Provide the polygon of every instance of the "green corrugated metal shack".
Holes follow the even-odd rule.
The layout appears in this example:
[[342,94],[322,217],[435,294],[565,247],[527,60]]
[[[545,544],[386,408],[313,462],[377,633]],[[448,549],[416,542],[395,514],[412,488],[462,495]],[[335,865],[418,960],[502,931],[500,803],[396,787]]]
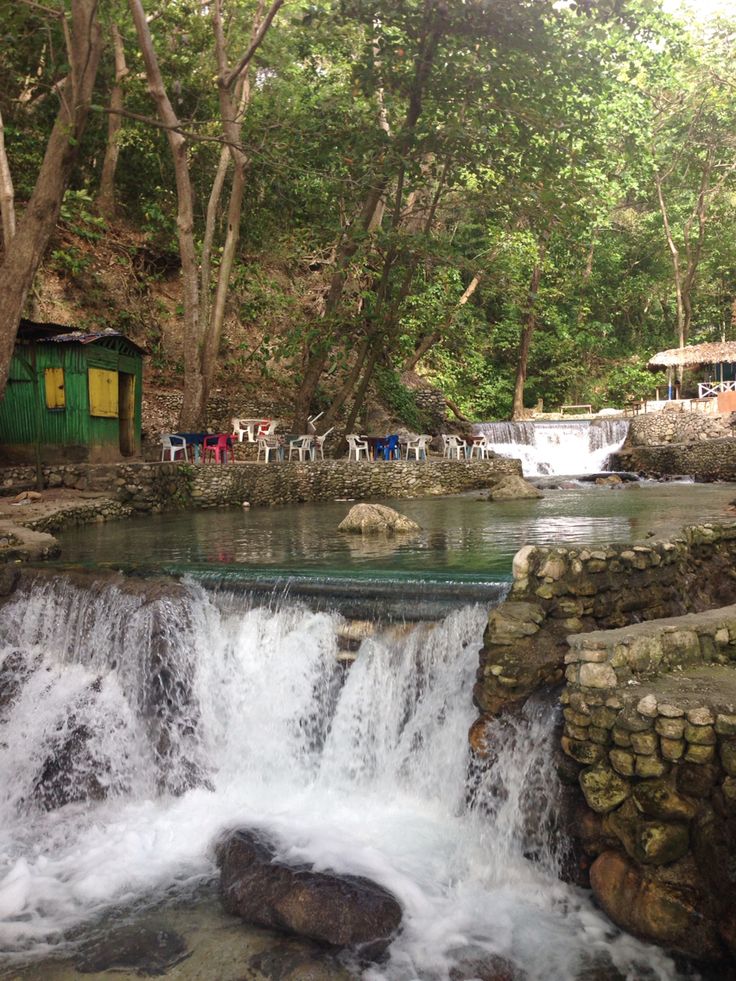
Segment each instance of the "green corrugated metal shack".
[[90,332],[73,330],[68,326],[21,320],[5,394],[0,406],[0,454],[8,462],[34,462],[38,446],[42,462],[110,462],[139,454],[141,438],[142,348],[115,331]]

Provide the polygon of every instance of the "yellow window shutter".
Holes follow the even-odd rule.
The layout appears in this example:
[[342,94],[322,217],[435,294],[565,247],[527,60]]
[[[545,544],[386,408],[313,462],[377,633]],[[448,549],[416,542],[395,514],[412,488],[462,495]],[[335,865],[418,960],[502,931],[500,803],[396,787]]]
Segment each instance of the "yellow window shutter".
[[47,409],[65,409],[64,369],[59,367],[44,368],[45,401]]
[[117,371],[112,371],[89,367],[88,372],[89,393],[90,415],[95,416],[118,418],[118,375]]

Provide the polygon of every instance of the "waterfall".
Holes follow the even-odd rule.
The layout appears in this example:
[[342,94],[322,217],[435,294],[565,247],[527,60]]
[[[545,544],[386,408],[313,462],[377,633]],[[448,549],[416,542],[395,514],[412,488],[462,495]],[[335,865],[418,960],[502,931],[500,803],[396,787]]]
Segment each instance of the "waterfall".
[[593,421],[587,420],[516,422],[489,422],[476,424],[475,430],[486,435],[495,453],[521,459],[524,476],[547,475],[573,475],[594,473],[605,470],[608,458],[621,447],[627,435],[629,422],[621,419],[602,419]]
[[472,807],[467,800],[468,730],[476,714],[470,698],[487,611],[475,605],[456,610],[440,621],[385,626],[364,639],[350,668],[339,658],[343,617],[287,601],[260,606],[253,597],[214,594],[193,583],[164,589],[152,584],[85,586],[62,578],[26,586],[0,609],[0,896],[0,946],[14,962],[54,951],[72,955],[74,937],[115,906],[193,890],[214,877],[213,844],[224,829],[240,826],[266,827],[288,859],[370,877],[394,892],[404,908],[404,925],[384,963],[360,972],[369,981],[447,981],[456,964],[497,954],[510,959],[533,981],[571,981],[590,967],[591,950],[633,977],[675,978],[670,960],[617,933],[581,894],[556,880],[558,851],[545,834],[557,790],[550,754],[555,708],[534,704],[515,723],[499,723],[491,734],[497,766],[477,783]]

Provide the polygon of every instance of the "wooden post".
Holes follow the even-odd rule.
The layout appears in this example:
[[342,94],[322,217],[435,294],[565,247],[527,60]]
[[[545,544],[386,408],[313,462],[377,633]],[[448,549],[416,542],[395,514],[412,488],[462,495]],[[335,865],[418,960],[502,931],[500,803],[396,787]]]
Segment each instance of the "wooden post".
[[44,487],[40,440],[40,417],[41,404],[36,363],[36,346],[35,337],[31,341],[30,350],[35,406],[36,411],[34,417],[34,451],[36,475],[36,486],[38,491],[43,491]]

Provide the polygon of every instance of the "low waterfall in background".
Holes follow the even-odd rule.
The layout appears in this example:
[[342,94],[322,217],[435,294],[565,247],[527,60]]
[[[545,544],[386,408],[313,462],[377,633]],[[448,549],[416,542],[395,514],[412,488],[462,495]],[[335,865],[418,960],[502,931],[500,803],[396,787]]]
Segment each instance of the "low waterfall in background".
[[604,471],[609,457],[621,447],[628,433],[629,421],[621,419],[603,419],[594,421],[582,420],[513,422],[487,422],[474,425],[475,430],[486,435],[496,453],[521,460],[524,476],[557,475],[580,475]]
[[175,893],[186,895],[215,878],[213,844],[224,829],[241,826],[265,827],[280,844],[282,856],[323,868],[368,876],[394,892],[404,908],[404,925],[385,962],[363,971],[369,981],[449,978],[453,966],[471,953],[509,957],[534,980],[573,981],[599,956],[631,978],[671,979],[677,976],[668,957],[618,933],[581,893],[556,879],[564,845],[553,832],[557,786],[552,750],[556,709],[529,702],[522,717],[499,723],[489,736],[496,761],[492,772],[475,778],[469,803],[467,732],[475,716],[471,694],[487,611],[476,605],[459,609],[440,621],[382,627],[363,641],[350,668],[339,658],[343,618],[289,602],[264,606],[246,597],[209,592],[192,583],[167,591],[153,583],[126,589],[102,583],[87,587],[60,578],[26,586],[0,610],[0,925],[0,947],[13,962],[71,948],[71,938],[115,907]]

